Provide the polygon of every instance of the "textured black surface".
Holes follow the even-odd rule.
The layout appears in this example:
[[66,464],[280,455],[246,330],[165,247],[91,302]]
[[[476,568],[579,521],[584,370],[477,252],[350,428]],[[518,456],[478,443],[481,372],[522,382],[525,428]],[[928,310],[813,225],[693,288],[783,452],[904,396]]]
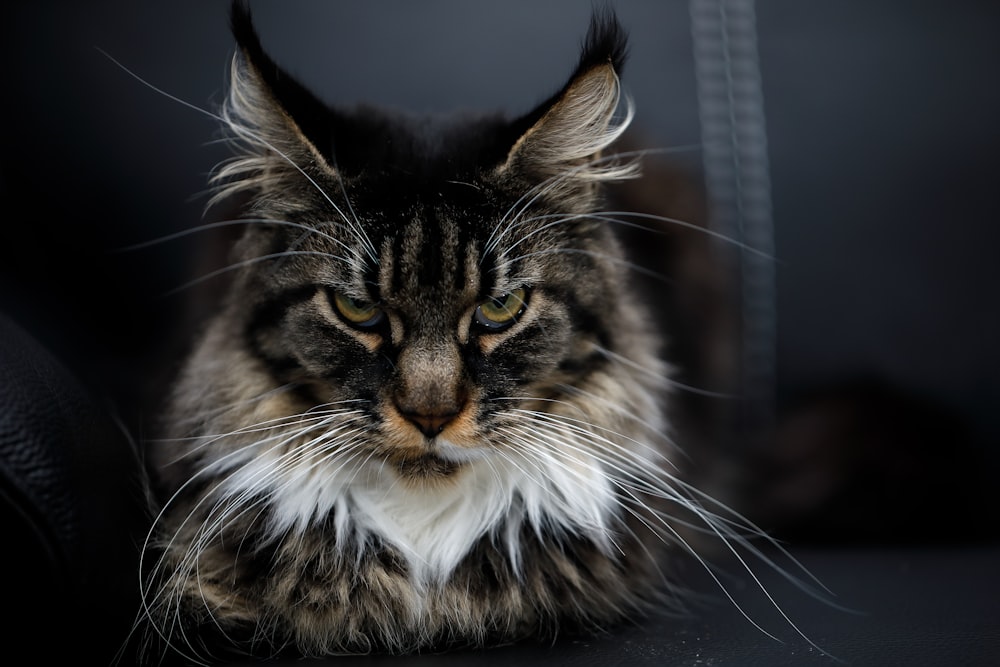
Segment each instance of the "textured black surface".
[[69,443],[84,435],[73,428],[73,415],[84,411],[79,395],[69,383],[65,372],[50,359],[34,341],[8,319],[0,314],[0,419],[0,488],[18,517],[23,520],[27,541],[33,543],[53,571],[65,570],[78,548],[77,533],[79,514],[72,501],[71,478],[72,463],[67,456]]
[[136,610],[137,534],[142,525],[143,507],[137,460],[106,406],[95,400],[73,375],[25,331],[0,313],[0,525],[4,579],[3,603],[6,611],[3,632],[6,643],[44,650],[48,658],[71,655],[87,660],[108,663],[123,640]]

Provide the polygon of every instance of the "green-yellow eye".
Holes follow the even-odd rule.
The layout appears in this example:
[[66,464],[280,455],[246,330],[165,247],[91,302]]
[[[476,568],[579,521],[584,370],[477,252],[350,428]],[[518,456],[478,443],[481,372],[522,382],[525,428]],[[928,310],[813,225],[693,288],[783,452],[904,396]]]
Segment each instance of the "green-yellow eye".
[[354,299],[338,292],[333,292],[332,297],[333,304],[340,315],[347,323],[359,328],[371,328],[380,323],[384,314],[376,305],[366,301]]
[[519,288],[481,303],[476,309],[474,317],[476,323],[491,332],[496,332],[507,328],[515,323],[520,315],[524,312],[526,306],[527,292],[525,288]]

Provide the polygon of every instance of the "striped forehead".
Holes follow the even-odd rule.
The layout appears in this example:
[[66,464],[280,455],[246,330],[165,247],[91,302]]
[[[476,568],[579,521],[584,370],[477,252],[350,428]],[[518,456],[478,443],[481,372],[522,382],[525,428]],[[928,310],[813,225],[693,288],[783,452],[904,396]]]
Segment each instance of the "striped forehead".
[[479,258],[482,241],[471,224],[447,210],[431,207],[418,207],[390,229],[381,242],[378,272],[378,285],[383,298],[444,297],[460,294],[472,297],[488,286],[482,284],[485,277],[481,274]]

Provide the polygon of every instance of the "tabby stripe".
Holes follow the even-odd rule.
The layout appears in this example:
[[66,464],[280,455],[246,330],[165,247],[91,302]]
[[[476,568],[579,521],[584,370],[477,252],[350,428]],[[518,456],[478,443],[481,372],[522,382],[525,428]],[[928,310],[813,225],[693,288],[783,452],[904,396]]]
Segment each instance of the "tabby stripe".
[[249,346],[254,357],[265,365],[268,372],[275,380],[282,382],[295,372],[302,368],[297,359],[290,355],[280,356],[273,355],[269,353],[260,345],[258,341],[254,340],[249,342]]
[[559,370],[580,379],[584,378],[607,367],[610,363],[609,357],[601,352],[596,350],[585,356],[578,358],[568,358],[563,360],[559,365]]
[[245,328],[246,333],[251,334],[267,328],[272,328],[281,322],[289,308],[312,298],[316,292],[318,288],[315,284],[305,284],[280,291],[270,295],[263,301],[255,305]]
[[389,286],[391,293],[398,293],[403,290],[404,267],[403,266],[403,234],[397,233],[392,238],[392,252],[391,277]]
[[475,242],[466,236],[461,242],[462,254],[462,261],[458,262],[458,267],[455,278],[455,290],[467,298],[471,296],[478,296],[480,292],[479,249]]
[[377,266],[373,267],[373,280],[376,281],[377,289],[373,291],[372,296],[376,302],[382,302],[384,295],[393,291],[397,263],[394,258],[397,256],[393,248],[394,239],[386,237],[380,241],[380,258]]
[[451,272],[448,257],[449,244],[451,243],[446,223],[429,211],[422,227],[419,239],[417,258],[418,265],[417,274],[420,284],[427,286],[438,286]]
[[458,294],[462,294],[466,272],[466,259],[470,250],[469,245],[465,239],[460,227],[455,227],[455,236],[452,254],[453,254],[453,270],[451,274],[451,288]]
[[573,327],[578,332],[589,334],[595,338],[601,346],[611,349],[615,349],[610,333],[602,317],[584,307],[569,289],[554,288],[547,286],[545,291],[553,295],[555,299],[566,304]]
[[424,222],[414,217],[405,228],[403,235],[403,248],[400,256],[403,274],[410,280],[405,289],[416,291],[419,285],[420,273],[423,268],[428,263],[422,256],[424,241]]
[[479,291],[479,296],[484,299],[492,295],[497,286],[498,276],[498,266],[495,253],[491,252],[483,256],[480,263],[481,271],[481,283]]
[[441,252],[442,256],[441,260],[442,272],[442,285],[446,280],[450,285],[455,285],[455,278],[459,271],[459,265],[462,263],[458,261],[459,243],[459,233],[456,225],[450,220],[446,221],[439,218],[439,222],[442,235]]
[[265,364],[273,378],[280,379],[286,378],[290,373],[299,369],[300,365],[296,359],[290,355],[277,356],[264,349],[260,335],[267,330],[277,327],[284,318],[289,308],[312,298],[318,288],[314,285],[309,284],[290,288],[269,296],[269,298],[255,306],[243,330],[243,336],[247,346],[253,355]]

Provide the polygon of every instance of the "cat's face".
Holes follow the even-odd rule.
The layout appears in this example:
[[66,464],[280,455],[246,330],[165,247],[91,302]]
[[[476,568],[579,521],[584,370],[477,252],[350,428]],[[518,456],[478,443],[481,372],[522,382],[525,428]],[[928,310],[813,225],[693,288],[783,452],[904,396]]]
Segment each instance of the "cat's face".
[[618,82],[612,61],[583,62],[563,90],[538,109],[514,122],[495,117],[461,119],[436,128],[366,109],[335,112],[287,82],[248,29],[241,32],[243,59],[234,71],[230,111],[240,120],[247,151],[220,173],[226,195],[242,191],[250,196],[250,223],[232,261],[242,267],[230,293],[227,315],[275,390],[289,386],[287,410],[297,413],[327,405],[350,412],[355,447],[391,464],[408,480],[449,476],[484,448],[501,448],[512,438],[510,428],[546,402],[574,401],[616,363],[611,356],[643,337],[641,316],[626,290],[622,255],[605,223],[590,215],[599,203],[595,182],[630,175],[630,168],[601,158],[601,152],[623,127],[612,123],[618,100]]
[[[620,329],[636,326],[622,309],[631,305],[620,297],[620,256],[606,229],[546,201],[544,188],[532,189],[523,180],[506,177],[500,165],[486,165],[470,174],[441,172],[425,179],[400,171],[361,175],[337,184],[318,175],[312,192],[296,201],[296,210],[268,203],[255,213],[266,221],[253,226],[242,245],[243,259],[251,261],[234,291],[234,310],[246,319],[246,339],[277,380],[295,384],[315,405],[352,401],[371,447],[409,474],[445,474],[479,447],[490,446],[503,432],[502,423],[518,417],[510,408],[524,401],[555,399],[610,360],[601,351],[614,348]],[[272,260],[254,261],[264,255],[279,255]]]

